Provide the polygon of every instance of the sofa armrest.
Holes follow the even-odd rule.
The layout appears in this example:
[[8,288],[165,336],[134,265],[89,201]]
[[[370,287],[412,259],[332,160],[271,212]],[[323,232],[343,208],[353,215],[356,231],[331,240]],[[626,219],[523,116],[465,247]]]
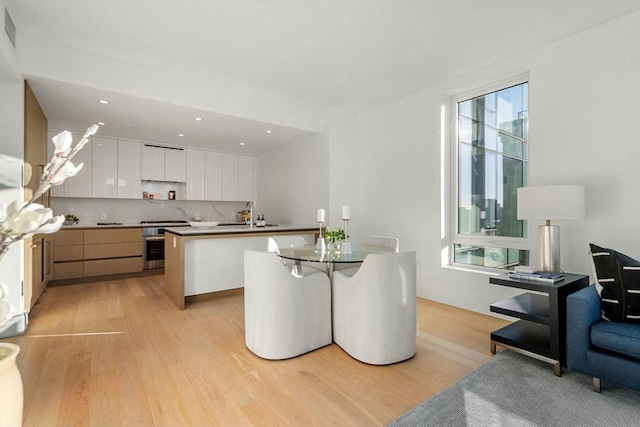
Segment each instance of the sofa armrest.
[[567,347],[566,351],[567,367],[572,370],[585,373],[587,369],[587,352],[591,346],[590,333],[591,326],[600,320],[601,316],[600,299],[595,287],[592,285],[572,294],[567,297],[567,337],[566,341]]

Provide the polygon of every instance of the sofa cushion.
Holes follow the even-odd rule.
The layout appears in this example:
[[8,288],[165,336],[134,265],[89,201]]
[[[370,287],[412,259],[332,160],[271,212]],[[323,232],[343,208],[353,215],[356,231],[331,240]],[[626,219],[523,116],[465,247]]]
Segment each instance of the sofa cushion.
[[640,325],[628,323],[610,322],[606,322],[600,321],[591,326],[591,343],[595,346],[605,349],[637,359],[640,359]]
[[591,253],[596,273],[597,282],[602,288],[600,293],[603,316],[606,320],[621,322],[640,323],[640,262],[612,249],[603,248],[590,243]]

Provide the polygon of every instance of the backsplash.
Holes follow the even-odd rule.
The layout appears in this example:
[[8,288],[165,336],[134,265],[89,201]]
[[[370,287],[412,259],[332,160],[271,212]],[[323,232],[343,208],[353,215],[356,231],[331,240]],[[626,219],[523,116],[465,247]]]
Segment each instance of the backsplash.
[[[121,199],[79,198],[52,197],[50,203],[55,214],[73,214],[79,218],[79,224],[94,225],[98,222],[119,222],[125,224],[134,224],[144,220],[185,220],[190,221],[198,212],[204,221],[215,221],[231,223],[236,222],[236,213],[245,208],[247,202],[207,201]],[[254,215],[258,214],[259,209],[254,209]]]

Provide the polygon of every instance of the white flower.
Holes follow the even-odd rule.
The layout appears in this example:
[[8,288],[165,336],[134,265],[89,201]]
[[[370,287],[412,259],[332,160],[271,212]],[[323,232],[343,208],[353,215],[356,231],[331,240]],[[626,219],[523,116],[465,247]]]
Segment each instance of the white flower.
[[87,129],[87,135],[90,136],[94,135],[97,131],[99,128],[100,127],[96,124],[93,125]]
[[57,216],[53,216],[48,220],[42,226],[38,228],[37,233],[48,234],[54,233],[60,229],[63,224],[65,220],[65,215],[59,215]]
[[50,183],[52,185],[59,185],[63,183],[66,179],[75,175],[82,169],[83,163],[79,164],[78,166],[74,166],[72,162],[67,159],[51,178]]
[[36,232],[48,234],[58,230],[64,220],[64,216],[58,216],[54,218],[52,210],[36,203],[27,204],[27,202],[15,201],[7,207],[7,219],[2,225],[2,234],[16,236],[21,236],[26,239]]
[[61,132],[52,138],[52,141],[55,147],[55,154],[63,157],[67,155],[70,150],[71,145],[72,141],[72,136],[70,132],[65,130]]

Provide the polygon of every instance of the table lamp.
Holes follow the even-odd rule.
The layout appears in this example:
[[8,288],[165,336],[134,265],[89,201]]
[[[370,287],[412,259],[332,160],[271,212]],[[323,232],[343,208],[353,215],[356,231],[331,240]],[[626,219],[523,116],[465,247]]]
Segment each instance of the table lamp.
[[517,189],[517,220],[546,220],[545,225],[539,226],[539,270],[547,272],[561,272],[560,259],[560,233],[559,226],[551,224],[551,220],[572,220],[583,219],[585,215],[585,187],[580,185],[550,185],[546,186],[523,187]]

